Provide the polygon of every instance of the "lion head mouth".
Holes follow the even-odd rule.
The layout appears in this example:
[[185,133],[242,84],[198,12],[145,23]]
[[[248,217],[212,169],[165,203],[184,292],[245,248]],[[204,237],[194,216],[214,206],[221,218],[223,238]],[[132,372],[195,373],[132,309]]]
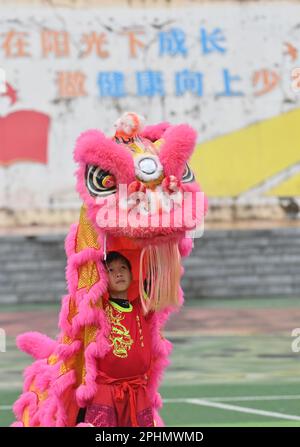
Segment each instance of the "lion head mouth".
[[179,235],[187,231],[194,230],[202,221],[205,204],[203,194],[199,191],[194,192],[190,191],[184,191],[180,186],[175,192],[164,191],[160,185],[154,190],[147,189],[129,193],[131,188],[124,187],[119,189],[117,193],[109,197],[96,199],[97,209],[95,207],[95,213],[96,223],[98,228],[116,236],[122,236],[137,238],[147,239],[160,236],[164,237]]

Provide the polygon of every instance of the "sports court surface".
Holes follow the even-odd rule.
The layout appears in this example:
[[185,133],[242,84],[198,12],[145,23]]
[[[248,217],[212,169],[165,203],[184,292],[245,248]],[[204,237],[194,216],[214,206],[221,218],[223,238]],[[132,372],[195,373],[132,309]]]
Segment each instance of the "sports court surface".
[[[192,426],[196,427],[215,426],[300,426],[300,353],[292,351],[292,330],[300,326],[300,298],[279,298],[205,299],[187,302],[182,310],[169,321],[164,334],[173,344],[172,363],[166,372],[160,391],[164,401],[164,406],[161,413],[167,426]],[[0,327],[5,329],[7,335],[6,352],[0,354],[0,426],[8,426],[13,420],[11,405],[21,391],[23,369],[32,359],[16,350],[15,343],[15,336],[23,331],[32,330],[41,331],[52,337],[57,334],[58,305],[53,305],[1,306]]]

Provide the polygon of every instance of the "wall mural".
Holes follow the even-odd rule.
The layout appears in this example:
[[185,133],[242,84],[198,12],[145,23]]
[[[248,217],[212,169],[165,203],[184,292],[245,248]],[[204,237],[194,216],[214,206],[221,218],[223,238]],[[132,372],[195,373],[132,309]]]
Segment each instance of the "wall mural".
[[203,188],[211,198],[224,199],[233,198],[251,202],[261,198],[300,197],[300,5],[291,4],[258,4],[202,5],[197,7],[164,9],[110,8],[84,10],[43,7],[18,8],[17,12],[12,8],[1,6],[0,21],[0,67],[6,73],[0,92],[0,207],[52,208],[77,207],[79,203],[74,191],[72,152],[75,139],[82,130],[95,127],[112,134],[111,124],[124,110],[135,110],[153,123],[168,119],[174,123],[187,121],[199,131],[199,145],[193,156],[191,165]]

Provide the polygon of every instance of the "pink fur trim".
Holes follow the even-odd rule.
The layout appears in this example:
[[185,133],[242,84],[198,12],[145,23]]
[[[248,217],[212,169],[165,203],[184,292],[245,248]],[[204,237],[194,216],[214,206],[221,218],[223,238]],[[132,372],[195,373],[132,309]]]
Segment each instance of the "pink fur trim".
[[109,351],[110,347],[109,343],[108,338],[110,331],[110,325],[108,320],[104,311],[100,310],[98,317],[99,318],[98,325],[99,329],[96,337],[96,341],[89,344],[85,351],[85,359],[86,371],[85,384],[80,385],[76,392],[77,401],[80,407],[84,407],[91,398],[95,395],[97,388],[96,382],[97,372],[97,359],[105,356],[105,354]]
[[62,362],[61,362],[54,365],[48,365],[48,363],[43,364],[42,367],[39,372],[36,372],[34,380],[34,384],[38,390],[42,391],[46,391],[49,387],[52,382],[59,373],[59,366],[60,366]]
[[163,427],[165,426],[164,422],[160,416],[157,410],[154,410],[154,419],[157,427]]
[[82,346],[82,342],[80,340],[76,340],[69,344],[65,344],[63,343],[59,344],[55,352],[59,357],[64,359],[65,360],[69,359],[71,357],[75,354],[79,352]]
[[194,129],[187,125],[181,123],[181,125],[169,127],[164,134],[164,139],[165,141],[160,150],[160,160],[164,168],[165,176],[175,175],[179,179],[181,179],[185,168],[185,164],[188,160],[192,153],[196,142],[197,135]]
[[74,389],[74,385],[76,381],[76,375],[74,370],[70,370],[70,371],[56,378],[52,383],[52,385],[49,391],[49,397],[46,401],[42,403],[39,416],[40,416],[41,426],[56,426],[58,427],[67,426],[68,422],[68,415],[64,406],[64,401],[63,396],[66,392],[71,393]]
[[94,248],[87,248],[69,257],[66,272],[66,277],[68,286],[69,294],[75,295],[77,291],[78,281],[78,268],[84,264],[88,261],[100,262],[101,258],[101,252]]
[[76,382],[76,375],[74,370],[71,370],[56,379],[54,384],[53,385],[53,389],[54,393],[58,396],[62,395],[65,390]]
[[36,426],[37,424],[36,412],[38,403],[37,395],[33,392],[26,392],[16,401],[13,407],[13,410],[16,415],[18,419],[22,420],[24,410],[28,407],[29,412],[29,416],[30,426]]
[[76,427],[93,427],[95,426],[89,423],[82,423],[84,422],[77,424]]
[[38,332],[28,332],[19,335],[16,340],[16,343],[19,349],[37,359],[41,359],[49,357],[53,352],[55,348],[57,342],[51,339],[47,336]]
[[15,422],[11,424],[10,427],[24,427],[24,424],[21,422]]
[[72,332],[72,325],[69,321],[68,319],[70,307],[70,302],[72,298],[71,295],[67,295],[63,297],[61,310],[59,316],[59,327],[64,333],[63,335],[71,336]]
[[67,257],[67,259],[76,252],[76,239],[79,226],[78,224],[72,224],[70,227],[70,228],[65,240],[65,250]]
[[[66,277],[68,284],[70,295],[65,297],[64,300],[60,317],[60,327],[74,338],[78,335],[81,329],[89,325],[93,325],[99,328],[97,332],[97,343],[91,343],[85,350],[85,357],[86,371],[85,384],[81,385],[76,391],[76,395],[79,406],[84,406],[88,400],[92,398],[96,390],[95,379],[97,372],[97,366],[96,361],[97,357],[104,356],[109,348],[109,344],[107,338],[109,333],[110,327],[104,312],[96,308],[91,307],[90,303],[96,303],[107,289],[107,275],[101,261],[103,257],[103,253],[102,249],[97,250],[91,248],[85,249],[78,253],[74,253],[74,247],[69,252],[68,263],[66,271]],[[91,287],[88,293],[85,289],[77,290],[78,280],[78,267],[89,261],[97,262],[100,280]],[[75,301],[78,313],[72,318],[72,325],[68,322],[69,306],[71,295]],[[65,359],[65,356],[72,353],[69,346],[60,344],[56,352],[60,354],[60,357]],[[75,230],[69,240],[69,246],[76,247],[72,242],[76,237]],[[73,348],[78,349],[78,344]],[[103,245],[99,239],[100,246]]]
[[[151,337],[152,335],[152,352],[154,361],[152,365],[152,369],[149,382],[147,387],[149,394],[149,396],[153,406],[153,411],[157,412],[158,409],[161,405],[161,400],[159,395],[157,391],[162,380],[164,370],[170,364],[169,356],[172,349],[172,344],[165,339],[163,340],[159,332],[170,313],[172,309],[168,308],[160,312],[153,315],[152,320]],[[156,421],[160,426],[164,424],[160,417],[158,422],[156,417]]]
[[76,162],[86,165],[92,165],[99,166],[103,169],[108,171],[116,177],[118,184],[123,183],[128,183],[134,180],[135,177],[133,160],[130,151],[123,146],[116,143],[112,140],[108,138],[101,132],[97,130],[88,130],[80,135],[76,143],[74,154],[74,158]]
[[42,374],[46,360],[42,359],[43,360],[38,360],[34,362],[24,370],[24,374],[23,372],[24,378],[23,391],[26,391],[25,392],[29,390],[30,386],[34,381],[35,377]]
[[155,125],[150,125],[145,127],[141,133],[141,136],[150,140],[154,142],[158,140],[163,137],[163,135],[166,130],[166,129],[170,127],[170,123],[166,122],[162,122]]
[[184,238],[183,237],[179,243],[179,246],[178,246],[181,257],[184,257],[189,256],[192,250],[193,246],[193,241],[191,238],[187,237]]
[[[42,427],[54,427],[59,425],[56,425],[56,420],[58,408],[58,403],[56,399],[52,396],[45,400],[39,411],[40,425]],[[64,426],[66,425],[62,425],[60,426]]]
[[[76,254],[76,238],[79,225],[72,225],[65,242],[65,248],[68,259],[66,271],[66,279],[69,293],[63,297],[59,323],[61,332],[58,342],[51,340],[51,347],[44,352],[45,358],[53,353],[59,357],[57,364],[49,365],[46,360],[39,360],[26,369],[23,394],[16,405],[19,419],[26,403],[30,404],[30,424],[46,426],[67,426],[69,419],[65,405],[66,399],[72,399],[80,406],[85,406],[94,395],[96,390],[97,363],[99,358],[104,357],[110,348],[108,338],[111,327],[104,311],[93,306],[107,289],[107,276],[102,263],[103,249],[86,248]],[[85,167],[90,164],[99,166],[115,175],[118,184],[122,183],[129,184],[135,177],[133,160],[130,152],[124,147],[107,138],[100,131],[92,130],[81,135],[76,144],[74,158],[79,163],[77,189],[84,200],[88,215],[99,235],[99,246],[103,247],[104,230],[95,225],[100,205],[89,194],[85,185]],[[180,180],[187,160],[191,154],[196,141],[196,132],[187,125],[170,127],[167,123],[161,123],[155,126],[147,126],[142,135],[154,141],[160,138],[165,139],[160,151],[160,157],[166,176],[174,175]],[[179,311],[179,308],[168,308],[154,314],[151,325],[153,363],[148,385],[149,396],[152,404],[157,427],[165,425],[157,412],[162,406],[162,400],[157,390],[163,378],[164,369],[170,364],[170,356],[172,345],[169,340],[161,337],[160,332],[172,312]],[[76,389],[76,373],[74,369],[62,374],[63,363],[82,349],[82,343],[79,339],[82,329],[88,325],[96,326],[96,341],[92,341],[85,349],[84,356],[86,369],[85,382]],[[190,242],[184,239],[184,233],[177,230],[177,234],[172,234],[173,229],[159,229],[159,238],[153,227],[144,231],[127,228],[127,236],[138,238],[142,245],[160,243],[164,234],[163,241],[174,239],[180,241],[179,249],[182,257],[188,255],[191,249]],[[90,261],[97,263],[99,279],[88,291],[85,287],[78,290],[79,267]],[[35,393],[28,391],[33,383],[39,391],[48,390],[48,396],[45,401],[37,402]],[[183,191],[198,192],[199,188],[196,182],[182,185]],[[27,341],[22,343],[30,352],[39,353],[38,338],[34,337],[37,346],[32,350],[32,344]],[[70,299],[78,311],[69,322]],[[63,343],[65,334],[72,339],[71,344]],[[181,306],[183,303],[183,295],[181,287],[179,293]],[[84,423],[77,426],[86,426]]]

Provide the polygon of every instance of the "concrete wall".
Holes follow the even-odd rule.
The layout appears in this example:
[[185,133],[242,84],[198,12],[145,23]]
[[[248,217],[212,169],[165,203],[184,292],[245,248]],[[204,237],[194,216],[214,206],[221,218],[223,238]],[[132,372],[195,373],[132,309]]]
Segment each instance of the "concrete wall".
[[[182,281],[186,299],[206,297],[239,297],[300,296],[300,278],[299,274],[300,252],[300,228],[278,229],[268,230],[206,230],[202,239],[195,239],[195,246],[191,257],[184,261],[185,272]],[[12,236],[4,238],[0,236],[0,303],[54,302],[59,301],[66,292],[66,285],[64,276],[66,261],[64,250],[64,234],[53,234],[34,237]]]
[[8,87],[0,98],[0,227],[36,224],[67,224],[73,220],[80,203],[74,187],[72,152],[75,139],[82,130],[95,126],[111,134],[114,122],[124,110],[134,110],[145,115],[149,123],[167,119],[176,124],[186,120],[199,131],[198,147],[190,163],[199,181],[211,200],[210,220],[228,220],[256,218],[284,220],[288,218],[299,219],[300,175],[299,155],[300,151],[300,94],[291,74],[300,64],[299,2],[116,1],[113,8],[105,1],[67,1],[36,1],[0,2],[0,66],[5,70]]

